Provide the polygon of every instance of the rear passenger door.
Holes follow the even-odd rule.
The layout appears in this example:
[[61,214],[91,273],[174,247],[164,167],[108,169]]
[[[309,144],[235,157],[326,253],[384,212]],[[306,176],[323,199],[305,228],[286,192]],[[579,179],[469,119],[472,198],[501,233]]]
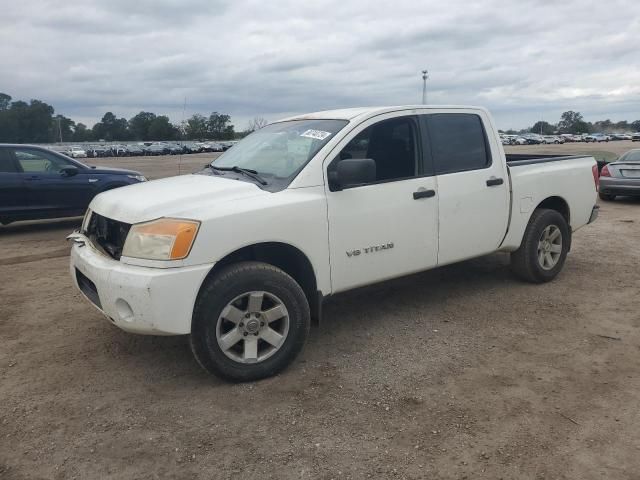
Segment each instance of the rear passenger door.
[[19,213],[23,213],[27,208],[25,184],[23,180],[22,175],[18,170],[15,158],[10,148],[0,146],[0,218]]
[[501,150],[493,136],[487,134],[485,127],[488,123],[482,112],[468,113],[434,113],[421,116],[422,126],[427,135],[429,147],[426,152],[437,176],[439,221],[438,264],[442,265],[490,253],[497,249],[505,235],[508,223],[509,203],[508,179],[505,165],[500,156]]

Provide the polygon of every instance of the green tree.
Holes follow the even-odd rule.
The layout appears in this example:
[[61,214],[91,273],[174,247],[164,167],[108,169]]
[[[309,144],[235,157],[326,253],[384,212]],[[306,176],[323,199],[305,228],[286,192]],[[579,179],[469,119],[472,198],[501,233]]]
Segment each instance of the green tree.
[[550,135],[554,133],[557,128],[553,125],[552,125],[545,121],[538,121],[530,129],[532,133],[544,135]]
[[574,134],[583,133],[589,133],[589,127],[587,123],[580,112],[570,111],[566,111],[561,115],[561,119],[558,125],[559,130],[563,133],[570,133]]
[[121,140],[126,140],[130,138],[127,119],[122,118],[118,118],[111,112],[107,112],[102,118],[100,122],[96,123],[92,129],[94,137],[99,140],[103,139],[108,141]]
[[187,138],[192,140],[197,139],[203,139],[207,137],[207,119],[203,115],[195,114],[186,121],[185,131]]
[[234,126],[230,124],[230,116],[225,114],[221,114],[217,112],[212,112],[207,122],[207,136],[212,139],[222,140],[225,139],[233,139],[235,134],[234,130]]
[[640,132],[640,120],[636,120],[636,121],[631,122],[630,126],[633,131],[636,132]]
[[53,119],[51,126],[50,137],[50,141],[54,142],[63,141],[68,141],[72,139],[73,134],[75,126],[75,122],[72,120],[58,113]]
[[12,97],[9,95],[4,93],[0,93],[0,111],[3,111],[8,109],[11,103]]
[[173,140],[177,138],[178,129],[170,123],[169,117],[161,115],[156,117],[151,123],[149,127],[148,134],[150,139],[159,140]]
[[155,114],[151,112],[146,112],[142,111],[136,115],[129,120],[129,129],[131,133],[132,138],[140,140],[149,140],[153,139],[149,132],[152,122],[157,118]]
[[75,126],[74,131],[72,136],[72,140],[76,142],[81,142],[88,141],[92,140],[91,130],[88,129],[87,126],[82,123],[77,123]]

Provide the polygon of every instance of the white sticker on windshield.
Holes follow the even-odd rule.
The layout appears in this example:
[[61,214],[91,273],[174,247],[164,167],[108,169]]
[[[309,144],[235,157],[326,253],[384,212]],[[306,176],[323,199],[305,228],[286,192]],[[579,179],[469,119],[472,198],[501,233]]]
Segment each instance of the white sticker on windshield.
[[325,139],[331,135],[331,132],[309,129],[301,134],[300,136],[305,137],[321,140]]

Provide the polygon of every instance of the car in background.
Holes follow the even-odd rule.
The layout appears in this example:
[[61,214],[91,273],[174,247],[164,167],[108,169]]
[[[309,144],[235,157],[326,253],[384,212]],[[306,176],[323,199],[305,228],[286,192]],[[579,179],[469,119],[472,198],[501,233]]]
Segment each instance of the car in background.
[[223,142],[219,142],[219,144],[223,147],[223,151],[225,151],[233,147],[236,142],[234,141],[225,141]]
[[632,149],[621,156],[615,161],[607,164],[603,166],[600,172],[599,195],[602,200],[611,201],[615,200],[616,196],[640,196],[640,149]]
[[163,144],[154,144],[147,146],[145,149],[145,154],[149,156],[154,156],[165,155],[169,153],[169,150],[167,146]]
[[588,143],[595,143],[608,142],[610,141],[610,137],[604,134],[600,133],[593,133],[595,134],[591,134],[584,137],[584,141]]
[[129,154],[127,147],[124,145],[111,145],[110,149],[111,149],[112,156],[120,157],[124,156],[128,156]]
[[222,152],[224,151],[224,147],[219,143],[215,142],[206,142],[204,148],[205,146],[204,151],[209,152]]
[[567,143],[581,142],[583,138],[579,135],[569,134],[561,134],[560,137]]
[[183,147],[181,145],[175,144],[167,144],[167,147],[170,155],[180,155],[184,153],[183,151]]
[[636,132],[632,134],[631,135],[631,139],[633,142],[638,141],[640,141],[640,132]]
[[127,145],[126,147],[128,154],[128,156],[143,156],[144,154],[144,150],[138,145]]
[[563,144],[565,140],[561,137],[553,135],[544,135],[543,138],[542,143],[547,144]]
[[527,134],[522,136],[526,141],[528,145],[532,145],[539,144],[543,143],[542,138],[542,137],[535,134]]
[[65,217],[82,215],[95,195],[104,191],[145,181],[145,177],[137,171],[99,167],[90,167],[67,156],[45,148],[30,145],[0,144],[0,223],[7,224],[15,221]]
[[82,148],[78,146],[71,146],[66,152],[66,154],[72,158],[87,158],[87,154],[85,150]]

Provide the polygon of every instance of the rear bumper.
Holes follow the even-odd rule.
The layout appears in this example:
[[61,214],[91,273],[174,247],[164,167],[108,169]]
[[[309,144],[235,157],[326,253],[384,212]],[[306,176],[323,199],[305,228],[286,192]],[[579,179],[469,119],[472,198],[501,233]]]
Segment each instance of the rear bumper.
[[205,265],[162,269],[127,265],[112,259],[95,250],[90,244],[84,245],[77,243],[72,246],[70,261],[70,272],[74,284],[86,298],[118,327],[128,332],[153,335],[177,335],[190,333],[192,314],[196,298],[203,281],[213,265]]
[[640,178],[628,178],[606,177],[600,177],[599,190],[602,193],[609,195],[621,195],[640,196]]

